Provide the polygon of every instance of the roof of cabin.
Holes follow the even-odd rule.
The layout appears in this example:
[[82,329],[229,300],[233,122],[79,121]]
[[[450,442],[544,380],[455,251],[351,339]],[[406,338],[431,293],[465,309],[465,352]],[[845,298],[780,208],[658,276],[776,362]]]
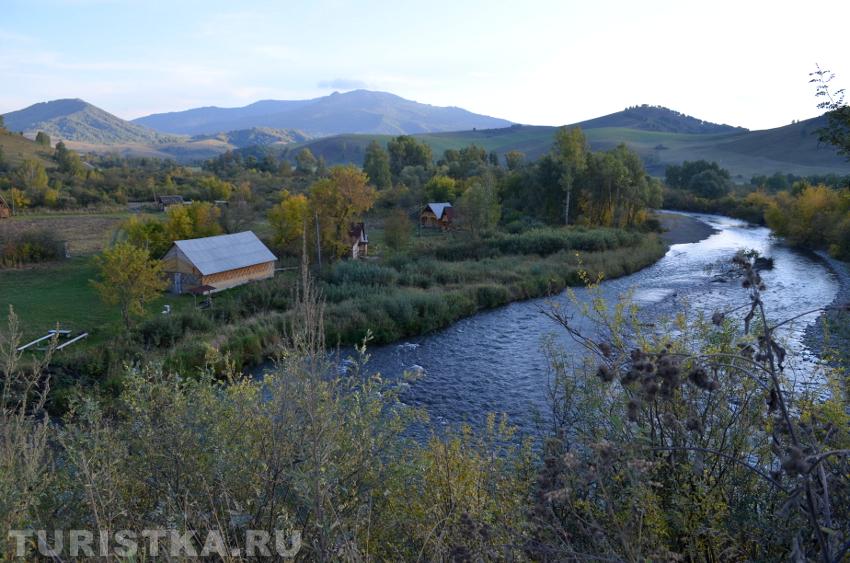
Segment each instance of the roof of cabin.
[[365,224],[362,222],[352,224],[349,230],[349,236],[353,239],[358,239],[363,242],[368,242],[368,237],[366,234]]
[[427,206],[434,214],[438,220],[443,218],[443,214],[446,209],[452,207],[451,203],[445,202],[441,202],[439,203],[428,203]]
[[182,195],[162,195],[158,197],[158,201],[162,204],[167,205],[172,204],[183,203],[184,199]]
[[175,241],[174,244],[193,265],[204,275],[208,275],[275,261],[276,257],[258,238],[252,231],[246,231],[240,233],[186,240]]

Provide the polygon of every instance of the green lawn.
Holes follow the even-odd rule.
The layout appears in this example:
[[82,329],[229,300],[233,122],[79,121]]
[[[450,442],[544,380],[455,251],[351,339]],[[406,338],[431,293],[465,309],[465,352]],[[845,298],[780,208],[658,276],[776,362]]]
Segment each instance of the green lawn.
[[[118,310],[103,303],[88,281],[96,277],[96,270],[90,257],[80,257],[59,263],[18,270],[0,270],[0,331],[6,332],[10,304],[18,317],[25,339],[43,335],[58,324],[61,328],[71,330],[75,333],[89,332],[90,337],[85,344],[90,346],[102,343],[123,328]],[[191,298],[165,295],[148,307],[150,314],[158,314],[163,304],[168,303],[175,309],[193,306]]]

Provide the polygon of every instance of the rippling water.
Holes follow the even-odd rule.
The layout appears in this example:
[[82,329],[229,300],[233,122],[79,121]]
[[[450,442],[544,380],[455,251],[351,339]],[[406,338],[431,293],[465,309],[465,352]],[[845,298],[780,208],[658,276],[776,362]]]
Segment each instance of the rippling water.
[[[490,412],[507,413],[512,423],[525,433],[535,433],[538,412],[545,416],[547,405],[548,363],[540,344],[549,335],[569,352],[580,353],[575,343],[540,312],[555,300],[567,308],[574,308],[566,293],[553,298],[524,301],[473,316],[439,332],[399,344],[373,348],[367,370],[380,372],[387,377],[398,377],[407,369],[422,369],[425,375],[411,386],[403,398],[406,403],[426,407],[434,424],[441,425],[468,422],[478,427]],[[634,300],[649,319],[671,311],[678,305],[709,312],[746,303],[746,295],[737,282],[719,283],[712,281],[721,266],[739,249],[754,249],[775,259],[774,269],[761,273],[768,287],[765,301],[771,318],[785,318],[831,303],[838,292],[838,282],[827,264],[816,255],[803,253],[787,247],[772,238],[768,228],[750,226],[739,220],[709,215],[694,215],[720,231],[700,242],[674,245],[660,261],[632,275],[602,283],[603,296],[612,300],[632,290]],[[793,347],[804,354],[811,355],[803,343],[803,331],[817,316],[810,315],[793,324],[787,333]],[[580,298],[587,297],[582,289],[576,291]]]
[[[538,434],[540,420],[546,421],[549,376],[548,361],[541,344],[548,339],[580,361],[582,350],[543,311],[558,302],[566,313],[576,307],[565,292],[558,296],[515,303],[462,320],[445,330],[397,344],[370,348],[366,372],[379,372],[387,378],[399,378],[406,371],[418,371],[423,375],[407,389],[402,398],[405,403],[426,408],[435,427],[467,422],[479,428],[489,413],[507,413],[512,424],[525,434]],[[754,249],[774,260],[774,269],[760,272],[768,288],[764,295],[769,318],[781,320],[832,303],[839,289],[837,277],[826,262],[816,255],[791,249],[772,237],[769,229],[722,216],[689,214],[711,225],[717,232],[701,242],[672,245],[666,255],[656,263],[630,276],[602,282],[601,293],[610,303],[631,292],[633,301],[640,307],[643,319],[649,322],[683,307],[709,314],[747,303],[747,297],[738,280],[718,284],[716,278],[738,249]],[[785,328],[783,336],[805,365],[817,360],[804,344],[804,331],[818,316],[811,313]],[[580,301],[590,298],[585,288],[576,288],[575,292]],[[582,325],[578,316],[574,324]]]

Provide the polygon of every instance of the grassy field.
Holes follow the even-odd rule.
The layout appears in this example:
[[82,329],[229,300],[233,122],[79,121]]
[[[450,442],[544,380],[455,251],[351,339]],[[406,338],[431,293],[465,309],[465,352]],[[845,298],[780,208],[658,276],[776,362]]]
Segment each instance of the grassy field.
[[[89,332],[91,337],[84,346],[98,345],[121,328],[120,316],[116,308],[104,305],[88,281],[97,277],[92,257],[113,241],[121,223],[128,218],[130,214],[117,212],[96,214],[45,214],[16,216],[0,224],[1,229],[23,230],[45,228],[55,231],[61,239],[67,241],[72,258],[64,261],[29,266],[25,268],[0,270],[0,326],[5,329],[10,305],[14,308],[26,337],[40,336],[57,325],[75,332]],[[153,312],[159,312],[165,302],[175,307],[183,307],[185,303],[170,296],[166,296],[150,307]]]
[[87,256],[101,251],[105,247],[112,242],[121,223],[128,219],[131,214],[124,212],[99,214],[54,214],[20,215],[4,221],[0,227],[13,230],[46,229],[54,231],[59,238],[67,242],[72,256]]
[[[4,332],[8,321],[9,306],[13,307],[26,338],[39,336],[59,325],[63,329],[90,333],[90,338],[84,345],[89,346],[101,344],[123,329],[118,309],[103,303],[90,283],[97,273],[91,257],[76,257],[58,264],[49,264],[18,270],[0,270],[0,326]],[[190,297],[177,297],[166,294],[149,307],[150,314],[159,314],[164,304],[170,304],[173,309],[180,310],[194,306]]]

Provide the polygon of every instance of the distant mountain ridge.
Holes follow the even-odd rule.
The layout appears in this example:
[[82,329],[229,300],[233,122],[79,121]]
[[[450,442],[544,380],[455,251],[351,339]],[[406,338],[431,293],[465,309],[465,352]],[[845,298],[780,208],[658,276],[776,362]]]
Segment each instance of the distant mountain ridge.
[[710,134],[744,132],[748,131],[746,128],[708,122],[661,106],[645,105],[629,107],[622,111],[584,121],[576,124],[584,129],[615,127],[635,129],[640,130],[687,134]]
[[8,113],[3,116],[7,128],[11,131],[21,131],[30,136],[42,131],[50,135],[54,141],[63,140],[105,145],[119,143],[158,143],[174,140],[174,136],[164,135],[146,127],[126,121],[80,99],[61,99],[35,104],[21,110]]
[[386,134],[395,135],[505,127],[511,125],[511,121],[473,113],[462,108],[433,106],[405,99],[390,93],[365,90],[356,90],[307,100],[294,100],[288,101],[264,100],[239,108],[204,107],[178,112],[156,114],[136,119],[132,122],[164,133],[195,135],[259,127],[300,130],[312,136],[326,136],[345,133]]

